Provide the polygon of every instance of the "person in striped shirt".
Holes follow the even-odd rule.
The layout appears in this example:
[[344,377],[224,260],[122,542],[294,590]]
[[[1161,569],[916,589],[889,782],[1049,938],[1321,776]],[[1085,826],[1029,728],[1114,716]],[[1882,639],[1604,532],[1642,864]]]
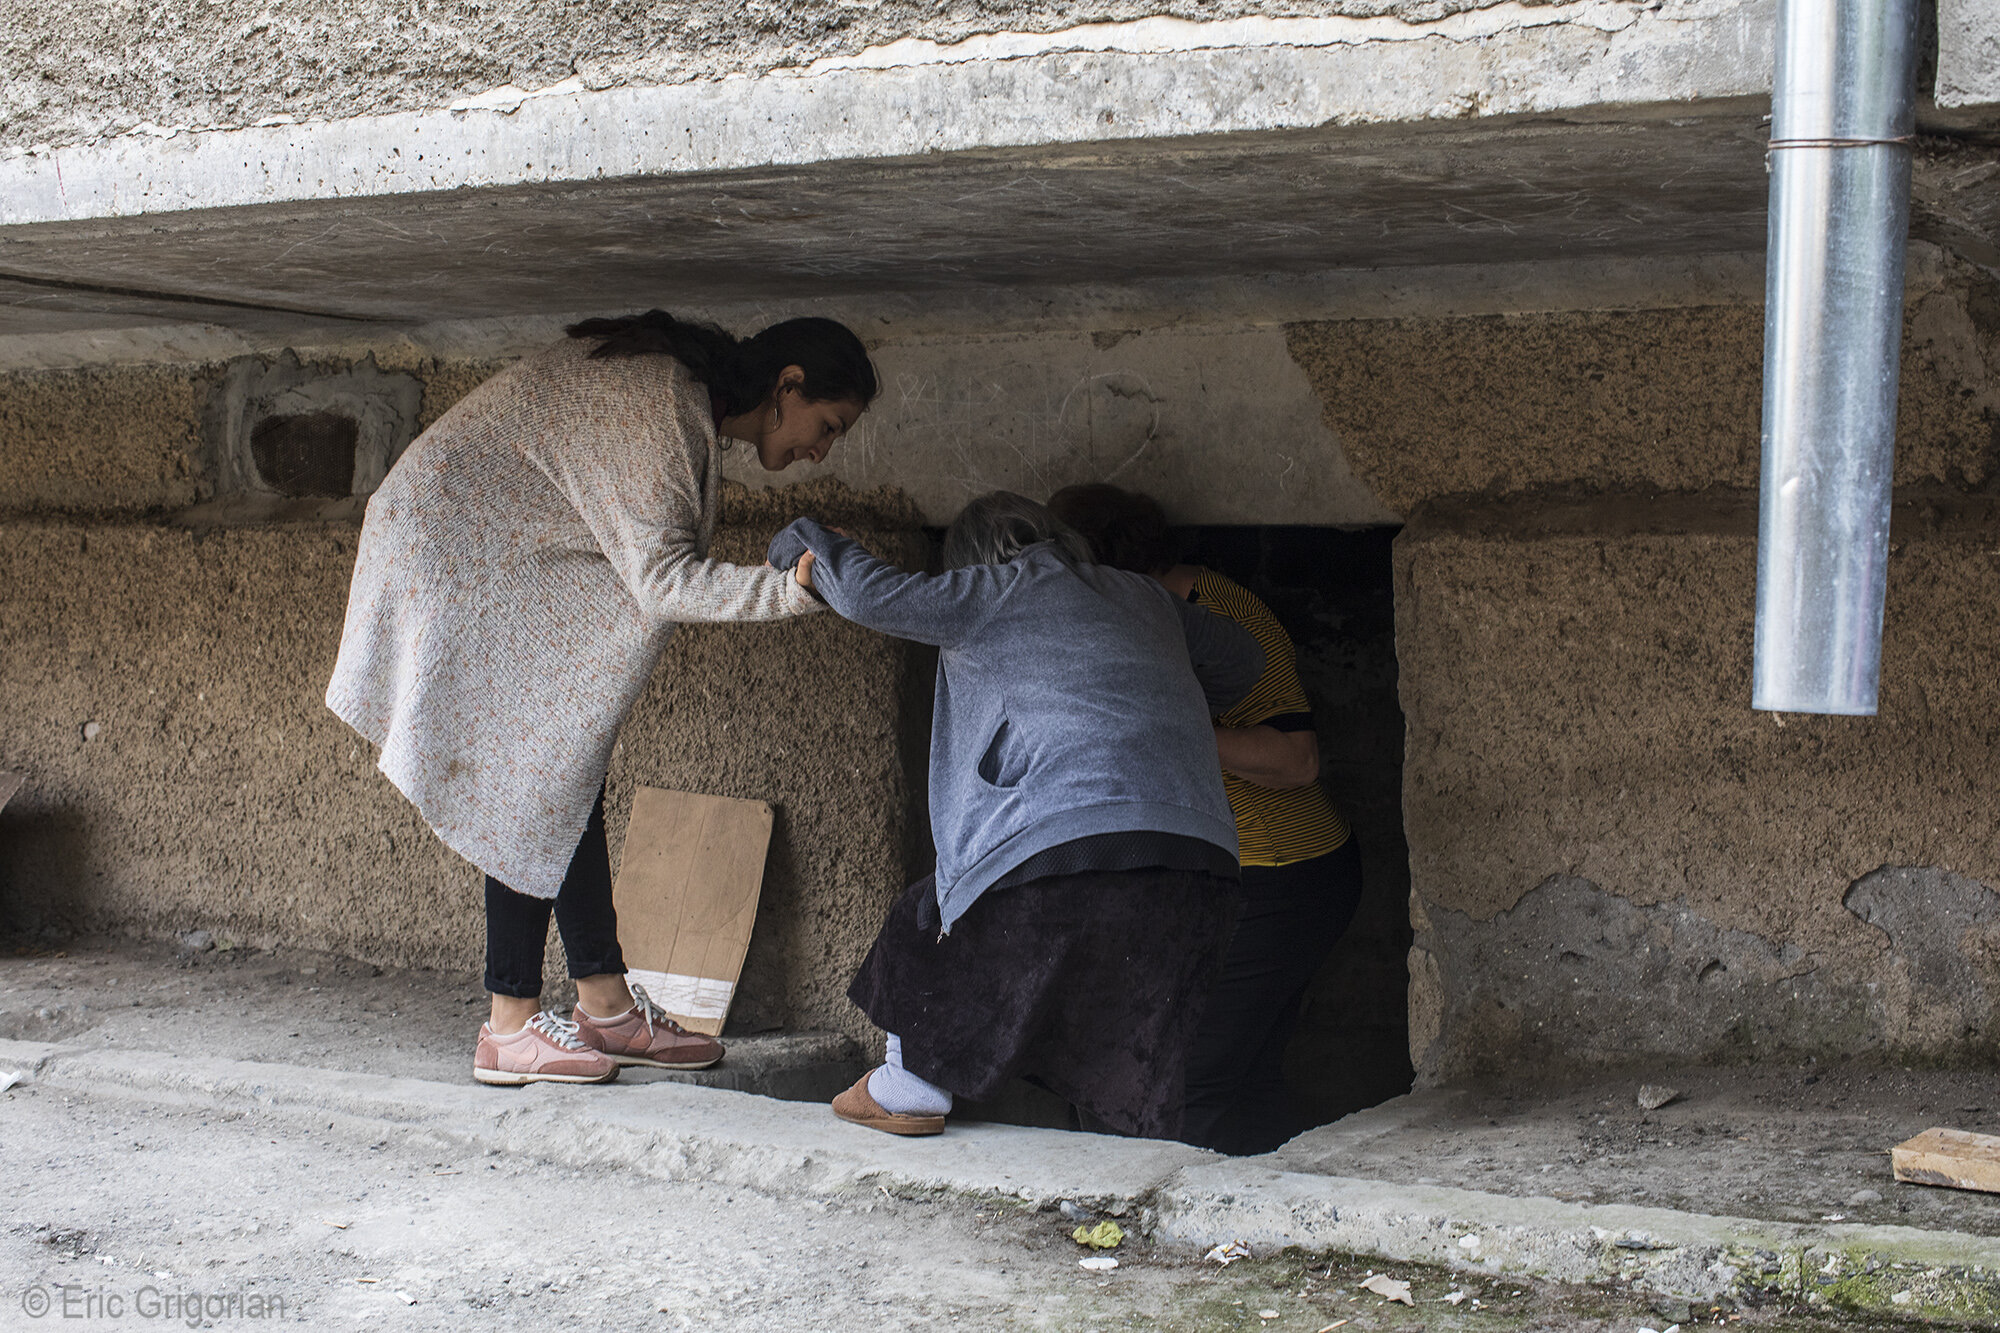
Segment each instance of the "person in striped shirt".
[[1182,1138],[1189,1143],[1236,1155],[1269,1152],[1305,1128],[1283,1078],[1283,1056],[1310,982],[1354,917],[1362,887],[1358,847],[1340,813],[1319,783],[1320,758],[1317,736],[1289,636],[1265,604],[1240,584],[1205,568],[1179,563],[1164,511],[1151,497],[1105,484],[1066,487],[1051,497],[1048,508],[1090,542],[1100,563],[1151,575],[1179,596],[1236,621],[1250,631],[1265,651],[1266,669],[1251,693],[1214,721],[1218,759],[1237,826],[1242,870],[1243,907],[1188,1058]]

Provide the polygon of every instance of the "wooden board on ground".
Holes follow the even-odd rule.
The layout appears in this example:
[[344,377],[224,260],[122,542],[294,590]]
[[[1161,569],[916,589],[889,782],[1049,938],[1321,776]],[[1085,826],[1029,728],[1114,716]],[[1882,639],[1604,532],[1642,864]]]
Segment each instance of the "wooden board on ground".
[[2000,1137],[1943,1128],[1932,1128],[1895,1147],[1891,1152],[1895,1178],[1901,1181],[2000,1194]]
[[628,977],[689,1031],[719,1036],[739,979],[756,915],[773,821],[772,807],[765,802],[680,792],[641,786],[635,794],[613,897]]
[[25,773],[14,771],[0,771],[0,810],[4,808],[11,799],[24,785],[26,777]]

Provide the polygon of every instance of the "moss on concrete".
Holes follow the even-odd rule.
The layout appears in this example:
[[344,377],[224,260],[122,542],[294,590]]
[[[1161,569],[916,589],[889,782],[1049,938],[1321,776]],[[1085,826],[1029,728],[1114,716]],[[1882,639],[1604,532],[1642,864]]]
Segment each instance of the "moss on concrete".
[[1982,1328],[2000,1327],[2000,1273],[1975,1271],[1946,1259],[1935,1267],[1907,1262],[1885,1262],[1866,1251],[1807,1251],[1798,1256],[1798,1289],[1807,1305],[1936,1324]]

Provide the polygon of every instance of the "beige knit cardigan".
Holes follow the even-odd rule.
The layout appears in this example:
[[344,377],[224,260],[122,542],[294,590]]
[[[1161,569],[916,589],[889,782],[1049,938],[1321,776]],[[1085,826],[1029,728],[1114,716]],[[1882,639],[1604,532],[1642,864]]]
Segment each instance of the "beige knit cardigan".
[[678,362],[661,354],[588,360],[591,343],[569,339],[481,384],[412,443],[368,503],[339,654],[325,699],[330,709],[381,750],[379,766],[450,848],[515,891],[555,897],[604,779],[618,732],[678,622],[769,620],[815,610],[818,603],[782,572],[706,559],[717,517],[721,451],[706,389]]

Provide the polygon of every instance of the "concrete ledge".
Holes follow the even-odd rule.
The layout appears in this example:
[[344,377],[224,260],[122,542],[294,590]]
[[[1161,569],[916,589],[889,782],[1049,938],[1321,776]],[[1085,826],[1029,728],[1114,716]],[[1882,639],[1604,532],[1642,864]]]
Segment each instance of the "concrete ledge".
[[900,1194],[947,1192],[1042,1202],[1070,1199],[1138,1219],[1160,1241],[1201,1249],[1234,1238],[1259,1249],[1292,1246],[1571,1283],[1615,1283],[1696,1300],[1753,1299],[1777,1290],[1816,1304],[1955,1323],[2000,1315],[2000,1238],[1892,1226],[1796,1225],[1644,1207],[1584,1205],[1467,1190],[1275,1171],[1253,1159],[1227,1160],[1183,1145],[993,1125],[953,1125],[940,1140],[900,1140],[840,1123],[823,1107],[662,1082],[595,1089],[540,1085],[514,1090],[337,1072],[288,1065],[75,1049],[44,1043],[0,1041],[0,1070],[20,1070],[50,1089],[305,1118],[368,1136],[390,1129],[572,1167],[614,1166],[664,1179],[705,1179],[785,1195],[879,1188]]
[[879,1186],[906,1193],[946,1191],[1034,1200],[1077,1198],[1124,1212],[1178,1168],[1213,1156],[1183,1145],[992,1125],[953,1126],[941,1140],[903,1140],[842,1123],[823,1105],[778,1101],[739,1092],[655,1082],[583,1088],[546,1084],[510,1089],[331,1071],[298,1066],[130,1052],[93,1051],[0,1040],[0,1069],[22,1069],[43,1085],[74,1094],[111,1094],[399,1127],[448,1141],[572,1166],[615,1165],[665,1179],[708,1179],[787,1195]]
[[1937,19],[1939,32],[1936,101],[1941,108],[1991,107],[2000,104],[2000,15],[1984,0],[1938,0]]
[[1359,1253],[1493,1274],[1515,1273],[1569,1283],[1617,1283],[1703,1301],[1744,1298],[1775,1289],[1820,1304],[1957,1321],[2000,1314],[2000,1239],[1962,1233],[1835,1223],[1807,1226],[1645,1207],[1576,1204],[1467,1190],[1273,1171],[1241,1160],[1184,1168],[1149,1200],[1157,1236],[1165,1240],[1206,1246],[1219,1237],[1238,1237],[1256,1249],[1287,1246]]
[[79,147],[37,147],[0,160],[0,226],[302,200],[380,196],[487,186],[547,184],[995,148],[1349,124],[1431,120],[1759,94],[1769,88],[1771,0],[1689,0],[1658,10],[1602,1],[1560,6],[1503,3],[1418,25],[1387,17],[1104,24],[1058,33],[982,38],[963,49],[902,42],[798,70],[670,85],[587,90],[577,78],[542,90],[498,89],[444,109],[203,131],[153,126]]
[[[1585,259],[1473,265],[1406,266],[1392,270],[1296,272],[1253,278],[1191,275],[1169,280],[869,293],[787,301],[786,314],[818,314],[858,326],[872,320],[871,348],[904,340],[1158,327],[1256,328],[1310,319],[1439,318],[1561,310],[1601,310],[1756,304],[1762,297],[1765,268],[1762,252]],[[486,362],[518,358],[556,341],[567,323],[602,313],[598,308],[395,326],[277,317],[251,324],[201,321],[223,313],[200,307],[156,316],[169,322],[128,327],[110,326],[128,315],[103,315],[106,326],[25,331],[19,308],[0,310],[0,372],[214,363],[249,354],[274,359],[289,348],[304,361],[339,362],[373,354],[384,367],[408,368],[426,361]],[[676,302],[676,310],[732,328],[753,327],[772,315],[768,302]],[[1911,248],[1906,274],[1912,300],[1943,281],[1939,248],[1918,240]]]

